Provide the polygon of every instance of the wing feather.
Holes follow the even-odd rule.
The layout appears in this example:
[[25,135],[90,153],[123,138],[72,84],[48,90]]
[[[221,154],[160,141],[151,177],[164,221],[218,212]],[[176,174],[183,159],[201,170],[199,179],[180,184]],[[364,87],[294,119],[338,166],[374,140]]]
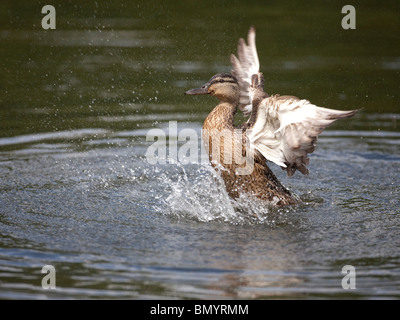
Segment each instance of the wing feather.
[[232,74],[237,78],[239,84],[240,90],[240,102],[239,107],[246,117],[251,114],[252,108],[252,104],[251,97],[249,91],[249,87],[251,84],[251,79],[253,74],[258,74],[259,70],[259,61],[255,41],[255,28],[251,27],[248,33],[247,44],[243,38],[239,39],[237,53],[238,57],[232,54],[231,57],[232,70]]
[[252,128],[248,129],[248,136],[251,144],[257,150],[268,160],[273,162],[285,169],[290,177],[298,170],[304,174],[308,174],[308,170],[306,166],[309,162],[307,155],[315,150],[318,136],[324,129],[338,119],[352,116],[359,110],[343,111],[324,108],[313,105],[307,100],[303,100],[290,96],[279,96],[277,95],[266,98],[259,104],[257,112],[257,118]]

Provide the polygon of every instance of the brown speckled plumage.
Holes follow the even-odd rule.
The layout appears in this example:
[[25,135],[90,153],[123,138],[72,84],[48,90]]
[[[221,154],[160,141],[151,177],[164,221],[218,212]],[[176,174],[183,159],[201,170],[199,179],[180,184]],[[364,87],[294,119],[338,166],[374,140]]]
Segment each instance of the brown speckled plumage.
[[[248,126],[247,122],[236,128],[234,126],[234,116],[238,109],[239,101],[239,87],[236,81],[234,82],[214,82],[215,79],[236,79],[229,74],[220,74],[215,76],[204,86],[207,92],[195,94],[211,94],[219,98],[220,102],[210,113],[205,120],[203,126],[203,134],[205,131],[208,135],[203,135],[203,140],[209,153],[209,157],[212,165],[220,174],[224,181],[227,192],[233,198],[238,198],[242,192],[276,205],[281,206],[293,204],[297,203],[296,198],[281,184],[273,173],[266,164],[266,159],[258,151],[254,155],[254,168],[250,174],[246,175],[236,175],[236,169],[244,167],[246,165],[235,162],[235,153],[241,153],[238,158],[242,158],[246,156],[246,131]],[[228,144],[224,143],[224,139],[222,138],[218,148],[213,148],[213,139],[219,133],[223,134],[224,130],[229,130],[233,135],[234,139]],[[224,156],[227,153],[232,155],[232,163],[226,163]],[[235,129],[240,129],[241,134],[234,136]],[[215,163],[215,159],[219,159],[218,163]],[[194,94],[188,91],[187,94]]]
[[[189,90],[185,94],[209,94],[219,98],[219,103],[210,113],[205,120],[203,126],[203,138],[212,166],[221,174],[230,197],[237,198],[243,193],[256,197],[274,205],[281,206],[295,204],[300,200],[279,182],[267,165],[267,160],[273,162],[287,172],[290,178],[297,170],[303,174],[309,174],[307,166],[309,162],[308,154],[315,150],[318,135],[329,125],[338,119],[354,116],[357,110],[344,111],[318,107],[312,104],[307,100],[291,96],[268,95],[264,90],[264,76],[259,70],[259,64],[255,41],[255,29],[251,27],[248,34],[248,45],[240,38],[238,48],[238,58],[231,54],[232,74],[224,73],[213,76],[205,85],[200,88]],[[236,128],[234,126],[234,116],[239,108],[245,116],[250,116],[247,122]],[[251,170],[246,170],[251,162]]]

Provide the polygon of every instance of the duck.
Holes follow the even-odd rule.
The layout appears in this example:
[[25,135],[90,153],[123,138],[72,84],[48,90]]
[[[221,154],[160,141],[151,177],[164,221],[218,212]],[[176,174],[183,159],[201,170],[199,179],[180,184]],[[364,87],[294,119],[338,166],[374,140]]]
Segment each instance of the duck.
[[[232,68],[230,73],[220,73],[211,77],[209,81],[199,88],[186,91],[184,95],[211,95],[217,98],[219,102],[208,115],[204,121],[202,132],[202,139],[212,166],[220,175],[224,182],[227,193],[232,199],[237,199],[244,195],[257,198],[270,205],[279,207],[298,204],[302,201],[296,194],[283,185],[269,167],[268,163],[273,163],[286,171],[287,175],[291,178],[297,170],[304,175],[308,175],[309,154],[315,150],[319,134],[336,120],[351,117],[356,114],[359,110],[337,110],[316,106],[307,100],[288,95],[270,95],[264,91],[265,80],[260,68],[255,39],[255,27],[251,26],[247,36],[247,44],[243,38],[238,40],[237,58],[233,53],[230,58]],[[237,127],[234,123],[234,117],[239,109],[248,120]]]

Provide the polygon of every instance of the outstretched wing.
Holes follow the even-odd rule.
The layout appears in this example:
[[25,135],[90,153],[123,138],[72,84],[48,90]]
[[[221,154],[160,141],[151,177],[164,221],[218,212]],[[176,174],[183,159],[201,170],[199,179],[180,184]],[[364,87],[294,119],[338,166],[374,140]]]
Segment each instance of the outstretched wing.
[[249,95],[249,87],[251,84],[251,78],[253,74],[258,74],[259,70],[259,63],[255,41],[255,28],[251,27],[248,33],[248,37],[247,40],[248,44],[247,46],[243,38],[239,39],[238,48],[238,59],[235,55],[231,54],[232,73],[237,79],[239,83],[240,91],[240,102],[239,107],[242,112],[247,116],[251,114],[252,108],[251,99]]
[[248,130],[248,137],[252,146],[262,154],[266,159],[275,163],[287,171],[288,176],[292,176],[297,169],[304,174],[308,174],[309,172],[306,166],[309,162],[307,155],[315,150],[318,135],[328,126],[338,119],[352,116],[359,110],[342,111],[318,107],[312,104],[307,100],[301,100],[296,97],[290,96],[281,96],[277,95],[266,98],[259,104],[257,112],[257,117],[253,127]]

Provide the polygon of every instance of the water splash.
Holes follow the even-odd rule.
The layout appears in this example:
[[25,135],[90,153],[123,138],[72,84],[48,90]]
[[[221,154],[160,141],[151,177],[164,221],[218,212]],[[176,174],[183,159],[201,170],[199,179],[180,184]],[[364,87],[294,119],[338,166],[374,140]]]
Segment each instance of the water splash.
[[288,213],[293,209],[276,208],[268,205],[263,201],[247,195],[242,195],[237,199],[231,199],[225,189],[224,183],[221,177],[210,165],[192,166],[184,166],[175,162],[175,168],[180,174],[163,173],[159,179],[161,184],[169,194],[164,200],[164,208],[163,213],[179,219],[183,219],[187,218],[202,222],[212,222],[236,224],[266,224],[273,227],[287,222]]

